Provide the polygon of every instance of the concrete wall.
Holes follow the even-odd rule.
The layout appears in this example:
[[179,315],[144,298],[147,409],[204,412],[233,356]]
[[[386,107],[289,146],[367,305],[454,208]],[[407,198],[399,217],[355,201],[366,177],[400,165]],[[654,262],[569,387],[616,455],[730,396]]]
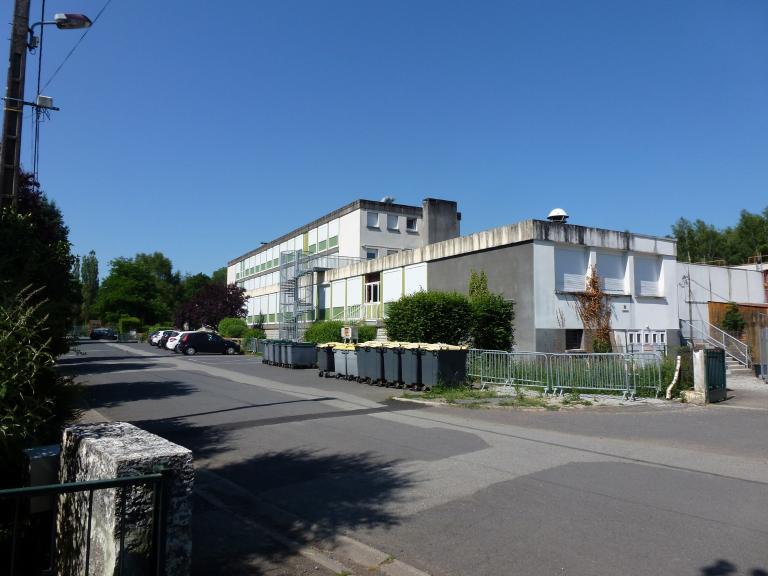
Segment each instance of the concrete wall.
[[424,226],[424,244],[430,244],[455,238],[460,235],[460,231],[459,216],[456,202],[427,198],[422,203]]
[[[762,273],[754,269],[714,266],[699,264],[677,263],[676,274],[676,290],[678,302],[679,314],[680,319],[689,319],[689,308],[691,308],[694,322],[699,321],[709,322],[708,302],[735,302],[745,304],[766,304]],[[690,287],[691,305],[689,306],[689,291],[687,277],[690,271]]]
[[516,348],[522,350],[534,350],[535,343],[534,326],[533,245],[527,243],[435,261],[428,263],[429,290],[453,291],[466,294],[468,290],[468,282],[472,271],[484,271],[488,278],[488,286],[491,291],[503,294],[506,298],[515,302],[515,334]]

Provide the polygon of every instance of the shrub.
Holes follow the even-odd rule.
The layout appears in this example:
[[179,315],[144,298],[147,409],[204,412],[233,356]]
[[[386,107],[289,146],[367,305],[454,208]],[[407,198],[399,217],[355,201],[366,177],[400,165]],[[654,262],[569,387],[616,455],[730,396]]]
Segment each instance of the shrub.
[[468,341],[472,324],[472,312],[468,299],[461,294],[441,292],[417,292],[390,304],[386,324],[389,340],[413,342],[460,344]]
[[475,296],[470,302],[473,316],[471,334],[474,347],[491,350],[510,350],[514,343],[514,335],[513,328],[514,314],[513,303],[505,300],[502,295],[485,292]]
[[142,326],[142,322],[139,318],[130,316],[122,316],[118,321],[118,332],[122,334],[126,333],[132,330],[138,330]]
[[248,329],[246,322],[243,318],[226,317],[221,320],[218,326],[219,333],[223,336],[233,338],[241,338]]
[[7,482],[16,483],[19,477],[13,478],[21,460],[21,449],[27,446],[57,441],[61,426],[77,414],[73,407],[79,388],[72,383],[71,379],[60,376],[55,369],[55,359],[49,349],[50,337],[46,335],[45,318],[40,316],[40,309],[45,303],[31,304],[37,293],[24,289],[8,307],[0,305],[0,369],[0,469],[10,473],[0,475],[0,488]]
[[[341,328],[349,324],[342,321],[316,321],[307,330],[304,336],[304,341],[314,343],[337,342],[341,342]],[[358,338],[360,342],[370,341],[375,339],[377,330],[376,326],[362,324],[358,326]]]
[[256,340],[261,340],[266,338],[266,335],[263,329],[259,328],[248,328],[242,335],[242,342],[241,347],[244,351],[250,349],[251,342],[255,339]]

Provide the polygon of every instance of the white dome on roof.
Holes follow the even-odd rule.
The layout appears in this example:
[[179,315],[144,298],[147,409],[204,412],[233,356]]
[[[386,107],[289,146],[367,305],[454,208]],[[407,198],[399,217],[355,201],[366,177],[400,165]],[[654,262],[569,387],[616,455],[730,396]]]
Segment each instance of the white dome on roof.
[[560,208],[556,208],[551,210],[547,217],[548,220],[555,222],[566,222],[568,218],[568,214],[564,210]]

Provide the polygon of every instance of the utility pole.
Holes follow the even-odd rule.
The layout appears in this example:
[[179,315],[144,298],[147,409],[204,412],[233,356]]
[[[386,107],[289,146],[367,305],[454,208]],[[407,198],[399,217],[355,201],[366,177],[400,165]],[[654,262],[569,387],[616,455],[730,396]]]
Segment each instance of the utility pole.
[[16,207],[18,177],[20,162],[23,109],[27,45],[29,22],[30,0],[15,0],[15,4],[10,45],[9,60],[4,111],[2,142],[0,149],[0,208],[10,205]]

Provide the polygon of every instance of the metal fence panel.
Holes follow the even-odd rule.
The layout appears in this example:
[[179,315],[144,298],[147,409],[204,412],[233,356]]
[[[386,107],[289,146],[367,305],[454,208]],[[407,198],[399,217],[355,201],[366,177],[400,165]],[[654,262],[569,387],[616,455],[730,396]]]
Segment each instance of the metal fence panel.
[[639,389],[652,390],[657,396],[661,389],[661,355],[655,352],[631,353],[604,353],[556,354],[529,352],[510,352],[473,349],[469,351],[467,371],[468,376],[483,387],[492,386],[503,389],[522,387],[533,387],[560,394],[567,390],[574,391],[620,393],[627,397],[634,397]]

